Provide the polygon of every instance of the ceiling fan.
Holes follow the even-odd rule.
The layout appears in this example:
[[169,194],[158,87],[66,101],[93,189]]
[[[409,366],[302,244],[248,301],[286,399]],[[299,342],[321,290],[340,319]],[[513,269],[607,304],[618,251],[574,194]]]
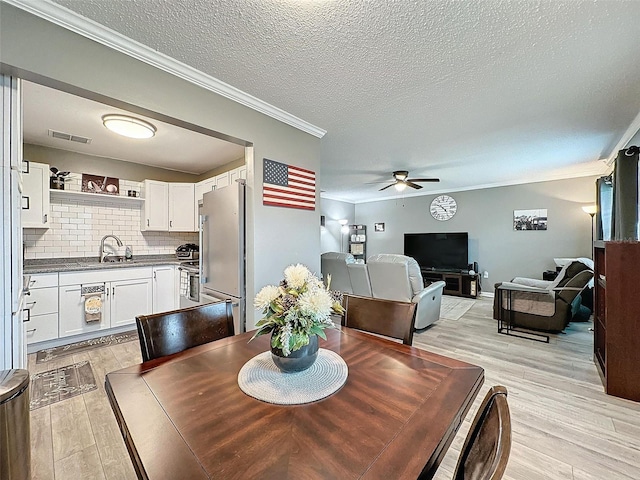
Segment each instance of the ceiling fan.
[[422,186],[417,184],[416,182],[438,182],[441,180],[437,178],[408,179],[409,173],[408,171],[394,171],[393,175],[395,182],[388,185],[380,189],[380,191],[384,190],[393,186],[399,191],[403,191],[407,186],[415,189],[419,189],[423,188]]

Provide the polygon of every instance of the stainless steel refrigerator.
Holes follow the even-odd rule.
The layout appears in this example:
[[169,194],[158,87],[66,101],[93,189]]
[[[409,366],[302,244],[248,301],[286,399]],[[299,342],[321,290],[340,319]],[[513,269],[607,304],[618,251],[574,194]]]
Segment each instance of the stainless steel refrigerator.
[[205,193],[200,211],[200,295],[201,302],[205,303],[230,299],[233,303],[234,326],[236,334],[246,332],[246,259],[245,236],[245,208],[246,186],[244,180],[239,180],[226,187]]

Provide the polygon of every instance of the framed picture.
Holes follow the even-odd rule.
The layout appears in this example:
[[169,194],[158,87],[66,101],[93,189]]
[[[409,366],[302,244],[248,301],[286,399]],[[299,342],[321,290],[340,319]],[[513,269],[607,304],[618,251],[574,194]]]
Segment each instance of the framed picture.
[[520,231],[527,230],[547,230],[547,209],[531,209],[527,210],[514,210],[513,225],[514,230]]
[[87,174],[83,173],[82,176],[81,190],[82,192],[112,195],[119,195],[119,179],[117,178],[102,176]]
[[353,255],[360,255],[364,254],[364,246],[361,244],[352,244],[350,253]]
[[385,230],[385,223],[374,223],[374,231],[379,232],[384,232]]

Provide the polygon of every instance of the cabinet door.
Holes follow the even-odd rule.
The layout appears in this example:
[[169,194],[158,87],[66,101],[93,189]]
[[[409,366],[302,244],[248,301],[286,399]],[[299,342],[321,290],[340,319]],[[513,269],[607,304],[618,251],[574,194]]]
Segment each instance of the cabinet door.
[[23,228],[49,228],[49,211],[50,207],[49,188],[49,165],[25,161],[24,166],[22,179],[23,183],[21,224]]
[[169,188],[167,183],[151,180],[145,180],[144,183],[145,194],[144,215],[142,219],[141,230],[162,231],[168,231],[169,227]]
[[237,168],[230,171],[229,174],[229,183],[232,184],[237,180],[240,179],[246,179],[246,166],[242,166]]
[[135,317],[139,315],[144,315],[152,313],[152,282],[150,278],[145,279],[129,280],[113,282],[110,283],[110,309],[111,321],[110,326],[115,327],[123,325],[135,325]]
[[226,187],[230,185],[230,175],[229,171],[219,175],[215,177],[215,189],[218,189]]
[[169,201],[168,205],[169,211],[169,231],[182,231],[191,232],[196,231],[194,221],[195,216],[194,189],[194,184],[190,183],[169,183]]
[[172,266],[153,267],[153,313],[163,312],[173,310],[177,308],[177,302],[176,302],[178,291],[176,284],[176,279],[175,268]]
[[[103,302],[102,315],[101,320],[89,323],[85,322],[84,299],[81,294],[81,285],[59,286],[59,337],[69,336],[99,330],[110,328],[108,295],[106,293],[102,296]],[[84,284],[84,286],[105,285],[101,283],[96,284]]]
[[212,191],[215,187],[215,177],[212,177],[196,184],[195,183],[194,192],[195,197],[194,204],[194,221],[195,231],[198,231],[199,227],[199,202],[203,200],[203,195],[208,192]]

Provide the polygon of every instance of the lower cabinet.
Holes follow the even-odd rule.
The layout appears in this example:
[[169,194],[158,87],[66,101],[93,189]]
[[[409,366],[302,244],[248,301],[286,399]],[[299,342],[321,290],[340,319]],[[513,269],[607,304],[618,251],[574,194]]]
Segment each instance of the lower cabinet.
[[178,291],[176,277],[176,270],[174,266],[161,266],[153,268],[153,313],[169,311],[178,308]]
[[[59,338],[128,325],[135,325],[135,316],[152,313],[153,284],[151,276],[152,268],[141,268],[139,269],[93,271],[65,274],[61,274],[59,293]],[[102,310],[99,320],[89,322],[85,321],[85,299],[82,294],[82,287],[95,287],[103,287],[102,300]],[[94,281],[101,278],[105,280],[100,282]]]
[[[30,292],[26,297],[23,317],[25,329],[26,343],[31,344],[53,340],[60,338],[96,332],[95,336],[107,334],[108,329],[130,325],[134,329],[135,316],[176,309],[179,303],[177,271],[174,265],[162,265],[153,267],[119,268],[31,275]],[[99,319],[87,322],[85,315],[85,298],[82,294],[82,287],[97,287],[102,290],[102,307]]]
[[25,305],[23,311],[23,322],[25,330],[26,343],[28,344],[50,340],[58,337],[58,273],[45,274],[32,275],[29,287],[29,292],[25,297]]
[[[75,335],[110,328],[110,311],[109,304],[106,292],[106,285],[103,283],[86,283],[76,285],[60,286],[59,291],[59,337]],[[83,286],[87,287],[96,286],[105,286],[105,292],[102,296],[103,306],[101,320],[87,323],[85,320],[85,305],[82,290]]]
[[108,302],[110,311],[110,326],[115,327],[126,325],[135,325],[135,316],[152,313],[152,280],[148,278],[142,279],[111,282],[110,286],[111,290],[111,295]]

